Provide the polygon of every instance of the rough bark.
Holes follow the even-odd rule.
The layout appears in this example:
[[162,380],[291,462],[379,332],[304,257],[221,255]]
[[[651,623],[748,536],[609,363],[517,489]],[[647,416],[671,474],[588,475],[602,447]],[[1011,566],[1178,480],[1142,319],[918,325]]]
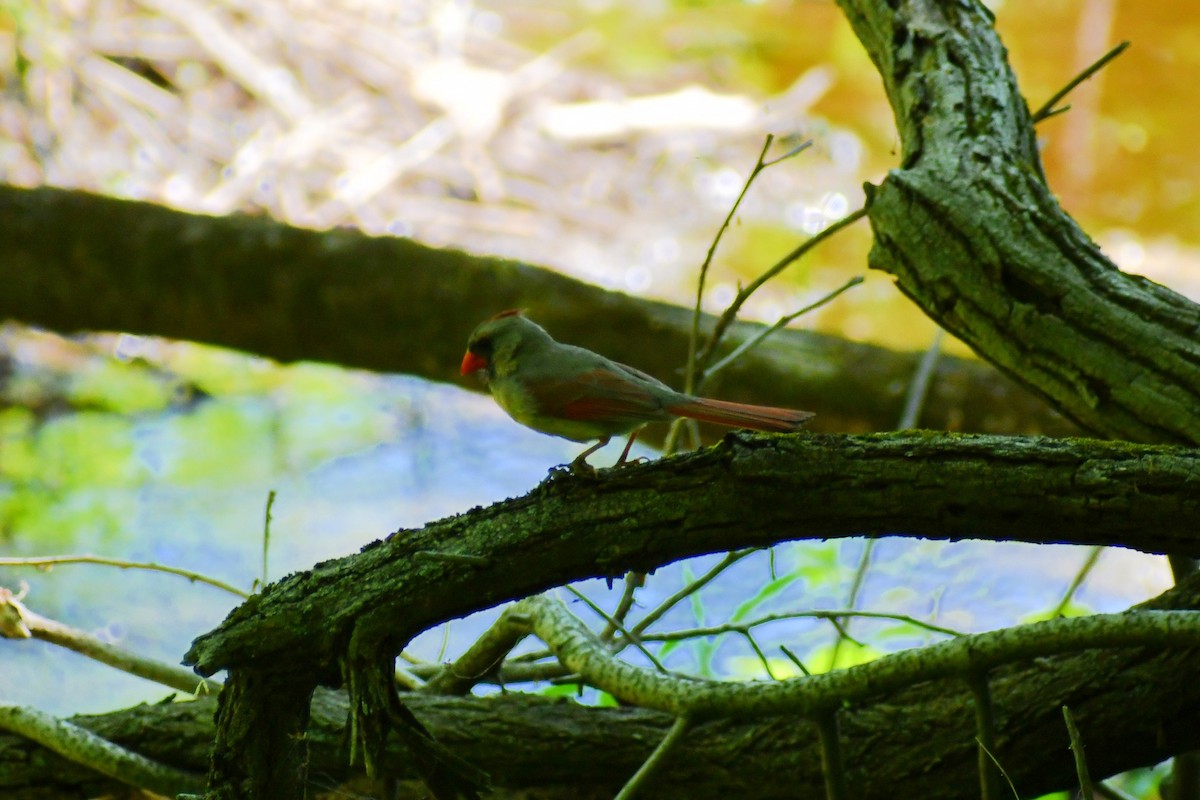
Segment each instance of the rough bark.
[[[1200,709],[1200,682],[1177,680],[1200,669],[1200,651],[1138,648],[1047,658],[997,671],[991,681],[999,728],[997,754],[1024,797],[1067,788],[1076,780],[1059,708],[1070,705],[1086,740],[1090,770],[1097,779],[1200,745],[1200,729],[1192,723]],[[484,697],[440,697],[406,694],[406,703],[439,740],[491,775],[500,797],[607,798],[632,774],[672,724],[671,716],[635,708],[587,708],[568,701],[518,695]],[[964,682],[948,677],[882,697],[875,702],[845,709],[839,716],[852,796],[864,798],[920,797],[935,800],[977,798],[972,701]],[[697,799],[732,797],[779,798],[822,796],[816,734],[810,721],[784,717],[750,721],[713,721],[693,726],[650,789],[653,797]],[[214,733],[211,699],[192,703],[155,705],[74,720],[110,739],[178,768],[201,771]],[[17,737],[0,735],[0,791],[13,800],[91,797],[116,787]],[[310,792],[330,789],[356,775],[347,765],[344,724],[348,707],[345,694],[322,690],[315,695],[308,732]],[[1194,578],[1143,606],[1169,609],[1200,608],[1200,578]],[[403,781],[414,778],[405,752],[393,745],[382,772]],[[410,784],[401,797],[425,797],[422,787]],[[1136,698],[1138,714],[1128,714],[1130,698]],[[1172,693],[1151,690],[1163,684],[1176,687]]]
[[[198,638],[186,658],[203,675],[222,669],[285,669],[332,673],[353,637],[357,647],[401,645],[417,633],[442,621],[579,579],[648,570],[678,558],[794,539],[906,533],[931,538],[985,538],[1134,547],[1146,551],[1200,555],[1200,452],[1191,449],[1083,440],[1006,438],[918,432],[851,436],[757,436],[731,433],[719,446],[693,454],[606,472],[601,480],[559,474],[526,496],[394,534],[353,556],[327,562],[280,581],[235,610],[219,628]],[[478,567],[436,556],[439,551],[485,558]]]
[[[240,349],[282,361],[315,360],[380,371],[409,373],[440,381],[461,381],[457,368],[468,333],[479,321],[504,308],[522,307],[560,339],[590,347],[676,384],[685,358],[691,310],[599,289],[535,266],[422,246],[404,239],[369,237],[353,230],[313,231],[292,228],[262,217],[205,217],[150,205],[46,188],[31,190],[0,188],[0,316],[60,331],[112,330],[198,341]],[[714,391],[728,398],[816,410],[818,431],[893,429],[920,357],[803,331],[783,331],[727,369]],[[989,366],[948,356],[940,361],[920,422],[921,427],[979,432],[1067,434],[1078,429]],[[761,328],[748,323],[731,329],[729,349]]]
[[[524,497],[393,535],[356,555],[324,563],[275,584],[234,611],[220,627],[196,640],[185,659],[203,674],[230,669],[228,688],[274,680],[340,681],[342,662],[385,664],[415,633],[448,619],[582,578],[645,570],[682,557],[797,538],[909,532],[928,537],[1022,538],[1030,541],[1111,544],[1196,555],[1200,550],[1195,531],[1200,519],[1200,453],[1184,448],[1080,440],[1030,439],[914,433],[889,435],[760,437],[732,434],[720,446],[694,454],[614,471],[600,480],[559,475]],[[260,737],[259,752],[286,753],[290,733],[248,708],[246,718],[230,717],[217,736],[214,764],[248,765],[240,761],[244,737]],[[213,773],[209,789],[216,797],[296,797],[273,785],[259,793],[243,793],[249,771],[237,768]],[[383,743],[379,718],[365,718],[375,735],[365,746],[373,754]],[[376,670],[362,678],[367,686],[383,680]],[[482,559],[479,565],[463,565],[463,554]]]
[[987,9],[979,2],[838,0],[878,69],[895,115],[902,143],[902,162],[873,193],[869,216],[875,234],[870,266],[895,275],[898,286],[930,316],[988,360],[1093,432],[1130,441],[1200,443],[1200,306],[1150,280],[1120,272],[1057,203],[1043,176],[1032,122]]

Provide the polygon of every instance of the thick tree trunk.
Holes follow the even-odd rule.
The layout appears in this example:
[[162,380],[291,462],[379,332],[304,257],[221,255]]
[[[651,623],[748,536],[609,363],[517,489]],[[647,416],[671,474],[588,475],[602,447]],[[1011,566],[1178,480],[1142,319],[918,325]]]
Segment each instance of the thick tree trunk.
[[1200,306],[1149,280],[1120,272],[1057,203],[1042,174],[1032,122],[988,10],[979,2],[838,0],[878,69],[895,115],[903,146],[902,163],[873,194],[869,214],[875,236],[869,264],[896,276],[898,286],[938,322],[1015,379],[1038,392],[1086,428],[1102,435],[1134,441],[1200,443]]
[[[1200,672],[1200,651],[1138,648],[1058,656],[997,670],[991,681],[999,727],[997,756],[1024,797],[1071,787],[1075,778],[1060,706],[1070,705],[1085,739],[1091,775],[1098,778],[1157,761],[1173,753],[1199,746],[1200,681],[1179,679]],[[406,696],[405,702],[438,739],[491,775],[498,797],[610,798],[672,726],[670,715],[634,708],[588,708],[570,701],[515,695],[483,697]],[[958,678],[925,683],[840,713],[842,744],[852,796],[866,800],[902,797],[961,800],[978,797],[971,695]],[[692,728],[649,789],[651,797],[703,800],[733,797],[772,799],[821,796],[823,791],[815,729],[809,720],[782,718],[710,721]],[[214,732],[212,699],[191,703],[155,705],[74,720],[105,737],[162,762],[193,772],[203,771]],[[0,735],[0,793],[13,800],[86,798],[112,791],[116,786],[18,737]],[[317,691],[308,730],[310,793],[331,789],[356,775],[347,765],[345,722],[348,709],[344,693]],[[1164,609],[1200,608],[1200,578],[1193,579],[1143,606]],[[405,782],[415,778],[406,751],[393,744],[380,771]],[[401,797],[427,797],[419,783],[409,784]],[[1130,697],[1138,697],[1138,714],[1128,714]],[[1147,690],[1157,686],[1172,686],[1171,692]]]
[[[204,217],[150,205],[46,188],[31,190],[0,188],[0,317],[61,331],[110,330],[200,341],[239,349],[282,361],[315,360],[380,371],[412,374],[440,381],[461,380],[457,369],[468,334],[479,321],[505,308],[523,308],[561,340],[587,346],[676,384],[686,356],[691,310],[609,292],[533,266],[344,230],[317,232],[292,228],[262,217]],[[782,331],[729,367],[714,390],[731,399],[816,410],[818,431],[894,429],[921,354],[900,353],[812,332]],[[979,432],[1067,434],[1078,430],[1044,403],[985,365],[948,356],[940,360],[919,424],[930,428]],[[761,330],[761,325],[734,325],[725,351]]]

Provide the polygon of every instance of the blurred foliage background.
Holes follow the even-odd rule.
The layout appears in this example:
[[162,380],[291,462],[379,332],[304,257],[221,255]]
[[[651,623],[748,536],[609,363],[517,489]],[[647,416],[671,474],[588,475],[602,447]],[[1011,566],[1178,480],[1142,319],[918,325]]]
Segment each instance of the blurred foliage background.
[[[769,131],[782,151],[810,137],[815,147],[765,173],[755,184],[716,262],[705,306],[721,309],[736,289],[797,242],[861,205],[863,181],[879,181],[896,161],[896,132],[877,75],[835,5],[817,0],[574,2],[425,0],[0,0],[0,180],[16,186],[57,185],[156,202],[195,212],[267,214],[299,227],[345,226],[546,265],[608,287],[689,304],[698,265]],[[322,364],[281,365],[209,347],[112,333],[68,336],[8,324],[0,330],[0,556],[92,551],[188,566],[248,587],[261,573],[262,517],[268,489],[278,489],[270,577],[346,552],[397,528],[523,492],[577,448],[512,426],[485,398],[406,378],[355,373]],[[1034,108],[1121,39],[1134,42],[1128,52],[1070,96],[1071,111],[1039,126],[1049,181],[1064,205],[1119,264],[1199,300],[1200,163],[1190,141],[1200,83],[1200,7],[1165,0],[990,2],[1025,95]],[[1033,617],[1057,605],[1087,554],[1068,549],[885,541],[859,601],[973,631]],[[237,600],[160,575],[62,566],[49,575],[0,568],[0,585],[31,584],[30,607],[174,662],[191,638],[217,622]],[[753,557],[669,624],[713,623],[744,614],[846,604],[862,543],[784,546],[775,564]],[[158,695],[158,689],[28,643],[0,642],[0,694],[54,711],[103,710]],[[927,347],[935,328],[879,274],[800,323],[905,350]],[[822,248],[747,305],[746,316],[771,321],[864,271],[870,231],[860,224]],[[1076,611],[1121,609],[1168,585],[1164,563],[1132,552],[1103,556],[1070,606]],[[688,668],[759,677],[760,663],[742,643],[721,639],[673,653]],[[486,619],[457,623],[414,642],[413,653],[437,660],[467,644]],[[830,645],[828,626],[796,621],[771,630],[812,657]],[[861,634],[882,651],[917,643],[918,632],[862,623]],[[704,561],[662,570],[646,591],[667,594]],[[604,604],[615,600],[600,583],[588,589]]]

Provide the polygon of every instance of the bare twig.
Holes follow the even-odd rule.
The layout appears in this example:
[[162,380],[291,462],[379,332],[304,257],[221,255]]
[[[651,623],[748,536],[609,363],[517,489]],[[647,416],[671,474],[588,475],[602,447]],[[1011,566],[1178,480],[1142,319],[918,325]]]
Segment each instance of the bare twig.
[[0,635],[9,638],[35,638],[70,650],[128,673],[192,695],[216,693],[222,687],[218,681],[200,678],[192,671],[173,664],[166,664],[131,653],[99,639],[87,633],[42,616],[27,608],[15,594],[0,586],[0,619],[5,621],[0,627]]
[[270,532],[270,527],[272,520],[272,510],[277,494],[273,488],[268,494],[265,511],[263,530],[262,561],[262,565],[261,586],[266,586],[268,582],[268,563]]
[[827,800],[850,800],[846,783],[844,765],[841,753],[839,728],[836,708],[817,715],[816,722],[819,739],[822,771],[825,783]]
[[658,671],[664,674],[668,672],[658,660],[642,643],[635,635],[626,630],[623,624],[616,620],[588,597],[572,586],[568,585],[565,588],[576,597],[587,605],[591,610],[605,619],[608,624],[612,625],[623,635],[625,642],[634,646],[653,664]]
[[[646,577],[645,573],[631,571],[626,574],[624,581],[624,588],[622,596],[612,615],[613,619],[619,623],[624,623],[626,617],[633,606],[636,590],[644,586]],[[610,640],[617,631],[616,626],[608,622],[599,637],[603,640]]]
[[945,333],[939,326],[935,332],[931,342],[920,362],[907,391],[904,408],[897,425],[897,430],[907,430],[915,427],[920,417],[941,352],[941,348]]
[[[853,609],[842,609],[838,610],[815,610],[773,613],[744,622],[731,623],[652,634],[642,633],[636,626],[633,630],[643,642],[661,642],[680,641],[729,633],[744,634],[754,628],[768,623],[785,620],[809,618],[824,619],[835,621],[848,617],[859,617],[900,621],[934,632],[956,637],[966,635],[961,632],[926,622],[907,615],[884,612],[872,612]],[[628,643],[618,638],[614,643],[614,647],[623,647]]]
[[717,320],[703,350],[696,359],[698,374],[709,363],[726,330],[736,317],[741,308],[754,292],[767,282],[818,245],[868,214],[864,206],[828,226],[804,242],[785,256],[739,291],[732,302]]
[[[877,540],[873,538],[867,538],[852,581],[846,607],[852,610],[856,608],[859,596],[872,562],[873,554]],[[847,640],[849,617],[838,618],[839,625],[835,626],[838,633],[833,645],[830,660],[830,668],[836,667],[843,642]]]
[[993,753],[977,738],[976,741],[981,750],[1005,779],[1010,787],[1014,800],[1020,800],[1020,796],[1007,772]]
[[616,796],[615,800],[631,800],[646,784],[653,773],[665,760],[677,744],[681,741],[689,726],[691,720],[685,715],[681,715],[676,718],[670,730],[648,758],[624,786]]
[[1041,107],[1032,115],[1032,123],[1037,123],[1051,116],[1062,113],[1069,109],[1069,106],[1059,109],[1054,108],[1062,99],[1080,84],[1088,79],[1114,59],[1123,53],[1130,45],[1130,41],[1126,40],[1117,45],[1082,71],[1055,94]]
[[161,572],[185,577],[190,581],[209,585],[244,599],[248,599],[251,594],[222,581],[190,570],[167,566],[151,562],[136,562],[91,555],[66,555],[62,556],[31,557],[27,558],[0,558],[0,567],[33,567],[47,571],[57,565],[78,564],[94,564],[111,566],[123,569],[134,569]]
[[1105,548],[1101,546],[1094,546],[1089,549],[1088,554],[1060,601],[1052,611],[1050,617],[1062,616],[1070,605],[1077,591],[1098,561]]
[[164,796],[173,797],[180,793],[198,791],[204,786],[202,777],[170,768],[112,743],[83,728],[35,709],[0,703],[0,727],[30,739],[74,762],[128,785],[149,790]]
[[1062,705],[1062,711],[1070,740],[1082,797],[1083,800],[1094,800],[1093,784],[1090,778],[1083,741],[1072,713],[1067,705]]
[[707,572],[703,575],[690,582],[667,598],[655,608],[644,616],[631,630],[633,636],[639,636],[677,604],[684,599],[690,596],[709,583],[731,566],[746,557],[759,550],[761,548],[750,548],[727,553],[725,557]]
[[779,159],[766,161],[766,155],[774,140],[774,135],[768,134],[765,138],[762,149],[740,192],[714,237],[701,266],[697,282],[697,290],[691,330],[689,335],[688,358],[685,375],[684,392],[690,393],[696,390],[696,355],[699,338],[699,327],[704,289],[711,264],[718,246],[754,180],[767,168],[800,152],[811,145],[811,141],[807,141]]
[[766,673],[771,680],[779,680],[772,668],[769,660],[749,630],[747,630],[742,633],[760,661]]
[[771,326],[762,330],[753,337],[745,341],[734,350],[704,372],[704,381],[711,378],[738,358],[763,342],[766,338],[789,324],[797,318],[814,310],[830,302],[844,292],[864,281],[863,276],[855,276],[841,286],[814,302],[793,313],[784,316]]
[[812,674],[795,653],[785,646],[780,644],[780,649],[799,670],[801,674],[807,676]]
[[987,673],[985,669],[972,669],[967,674],[967,682],[973,697],[977,740],[979,748],[978,757],[978,768],[982,800],[999,800],[999,791],[996,771],[993,767],[993,754],[996,749],[996,737],[994,713]]

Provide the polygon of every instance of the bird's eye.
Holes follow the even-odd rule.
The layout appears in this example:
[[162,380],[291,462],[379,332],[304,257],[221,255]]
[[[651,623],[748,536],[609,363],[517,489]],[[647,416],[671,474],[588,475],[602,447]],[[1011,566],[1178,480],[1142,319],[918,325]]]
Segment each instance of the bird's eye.
[[470,343],[469,351],[477,355],[486,356],[490,356],[492,351],[493,345],[491,336],[483,336]]

